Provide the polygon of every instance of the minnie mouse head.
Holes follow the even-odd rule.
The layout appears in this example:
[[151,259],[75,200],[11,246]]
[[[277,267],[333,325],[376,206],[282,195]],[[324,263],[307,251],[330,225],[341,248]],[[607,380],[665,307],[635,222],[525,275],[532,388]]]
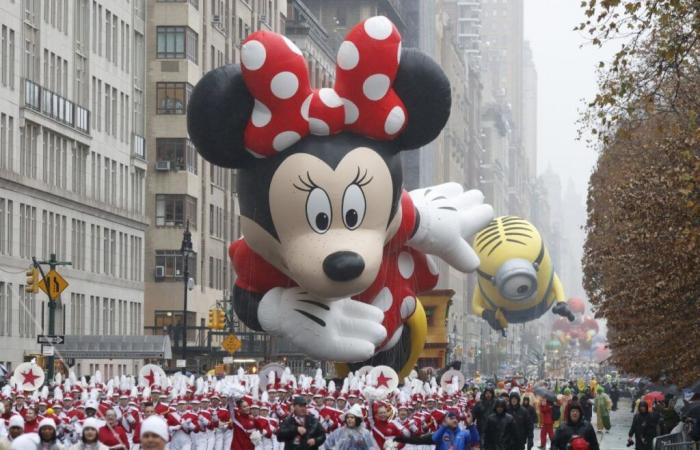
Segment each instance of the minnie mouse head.
[[[431,59],[417,50],[401,48],[400,35],[392,23],[384,17],[373,17],[353,29],[342,44],[338,53],[335,87],[314,90],[310,87],[306,62],[297,46],[285,36],[263,31],[251,34],[242,45],[241,64],[224,66],[207,73],[193,90],[188,111],[188,126],[190,137],[204,158],[216,165],[240,169],[239,187],[243,234],[253,250],[312,292],[323,295],[343,295],[362,292],[375,277],[390,230],[401,196],[402,177],[399,152],[425,145],[437,136],[448,119],[450,107],[450,85],[441,68]],[[326,257],[341,251],[351,251],[356,255],[340,257],[333,263]]]

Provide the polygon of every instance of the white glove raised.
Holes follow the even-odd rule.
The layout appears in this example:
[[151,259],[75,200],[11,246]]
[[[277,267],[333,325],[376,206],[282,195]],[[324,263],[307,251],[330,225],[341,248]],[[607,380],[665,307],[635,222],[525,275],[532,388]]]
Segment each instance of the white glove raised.
[[249,437],[252,444],[257,447],[258,446],[262,443],[262,434],[257,430],[252,430]]
[[258,307],[258,319],[263,329],[272,334],[285,337],[309,356],[316,359],[328,359],[340,362],[352,362],[363,361],[374,355],[375,349],[386,337],[386,330],[382,324],[384,315],[381,309],[369,304],[347,298],[331,300],[326,299],[320,300],[312,297],[300,287],[292,288],[274,288],[264,295]]
[[467,240],[487,225],[493,218],[493,210],[491,206],[483,203],[484,197],[480,191],[476,190],[464,191],[461,185],[455,182],[451,182],[412,191],[409,194],[420,216],[419,226],[414,235],[407,243],[411,247],[422,252],[440,257],[451,266],[463,272],[470,272],[476,270],[479,265],[479,258],[469,244]]

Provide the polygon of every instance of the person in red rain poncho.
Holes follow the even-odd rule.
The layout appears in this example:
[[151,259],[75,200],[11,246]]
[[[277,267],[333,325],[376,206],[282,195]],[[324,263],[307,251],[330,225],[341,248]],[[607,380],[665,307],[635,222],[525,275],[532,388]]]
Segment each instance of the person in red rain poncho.
[[551,443],[554,435],[553,424],[552,406],[547,398],[542,398],[539,405],[541,429],[540,434],[540,444],[539,448],[546,448],[547,438],[548,436]]

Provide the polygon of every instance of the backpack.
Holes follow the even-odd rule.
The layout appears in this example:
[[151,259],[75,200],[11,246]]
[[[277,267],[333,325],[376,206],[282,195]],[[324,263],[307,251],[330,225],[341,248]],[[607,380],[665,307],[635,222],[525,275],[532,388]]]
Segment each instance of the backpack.
[[552,419],[555,421],[560,419],[561,415],[561,410],[559,405],[557,404],[556,404],[552,406]]
[[572,437],[567,446],[567,450],[589,450],[589,444],[581,435]]

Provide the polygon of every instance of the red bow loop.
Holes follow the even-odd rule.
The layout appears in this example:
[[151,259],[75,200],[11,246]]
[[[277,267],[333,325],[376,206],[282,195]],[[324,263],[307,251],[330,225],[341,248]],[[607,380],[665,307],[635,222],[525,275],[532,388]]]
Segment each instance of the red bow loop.
[[340,47],[337,59],[335,87],[312,90],[309,84],[308,68],[301,51],[291,40],[276,33],[261,31],[251,34],[241,47],[241,64],[244,82],[256,101],[244,135],[244,145],[255,157],[269,157],[288,148],[309,134],[327,136],[347,130],[378,140],[392,140],[406,127],[407,113],[402,101],[392,88],[398,69],[401,50],[401,36],[387,17],[377,16],[366,20],[353,28]]

